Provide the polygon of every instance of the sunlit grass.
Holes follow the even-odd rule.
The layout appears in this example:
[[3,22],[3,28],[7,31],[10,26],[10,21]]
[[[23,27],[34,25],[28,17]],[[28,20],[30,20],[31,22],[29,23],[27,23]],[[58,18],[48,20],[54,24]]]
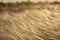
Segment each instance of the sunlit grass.
[[4,3],[6,4],[2,3],[0,5],[0,40],[60,40],[60,11],[58,5],[53,5],[46,3]]

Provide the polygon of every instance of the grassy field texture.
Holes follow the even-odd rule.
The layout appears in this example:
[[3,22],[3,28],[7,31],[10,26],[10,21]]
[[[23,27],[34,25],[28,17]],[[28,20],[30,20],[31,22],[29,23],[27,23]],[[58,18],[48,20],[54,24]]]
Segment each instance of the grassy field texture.
[[56,4],[55,6],[55,4],[51,5],[53,4],[43,3],[14,3],[16,4],[11,3],[3,4],[5,3],[0,3],[0,40],[60,40],[60,5]]

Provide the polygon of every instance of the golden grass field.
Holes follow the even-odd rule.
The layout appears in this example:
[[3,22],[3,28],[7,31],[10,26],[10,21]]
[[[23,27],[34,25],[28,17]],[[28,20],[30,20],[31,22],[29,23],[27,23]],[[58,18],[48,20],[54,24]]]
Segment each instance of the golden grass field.
[[25,6],[21,7],[23,6],[17,7],[13,6],[15,7],[6,7],[8,6],[0,8],[1,9],[0,12],[0,40],[60,40],[60,11],[59,7],[60,7],[59,5],[55,5],[45,4],[44,5],[40,4],[41,5],[33,6],[29,5],[31,6]]

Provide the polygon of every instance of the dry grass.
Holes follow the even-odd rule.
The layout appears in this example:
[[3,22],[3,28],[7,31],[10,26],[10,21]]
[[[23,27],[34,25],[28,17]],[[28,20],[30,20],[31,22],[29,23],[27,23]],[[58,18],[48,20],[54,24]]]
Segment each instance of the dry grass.
[[[10,10],[6,9],[4,10],[4,7],[3,9],[4,11],[1,12],[0,17],[0,40],[60,40],[60,11],[58,7],[50,5],[44,6],[46,5],[41,6],[37,5],[39,6],[36,8],[34,8],[30,7],[32,8],[28,7],[30,8],[24,10],[22,7],[22,11],[16,12],[8,11]],[[14,7],[10,8],[13,9],[13,8]],[[15,8],[16,8],[16,7],[15,6]]]

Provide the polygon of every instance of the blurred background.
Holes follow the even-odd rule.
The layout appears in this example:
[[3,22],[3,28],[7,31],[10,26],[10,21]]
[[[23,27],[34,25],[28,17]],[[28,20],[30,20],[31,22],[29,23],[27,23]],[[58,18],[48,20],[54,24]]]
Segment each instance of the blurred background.
[[0,2],[6,2],[4,3],[9,2],[17,2],[28,1],[37,2],[41,1],[39,2],[46,2],[44,1],[52,2],[56,1],[60,2],[60,0],[0,0]]

